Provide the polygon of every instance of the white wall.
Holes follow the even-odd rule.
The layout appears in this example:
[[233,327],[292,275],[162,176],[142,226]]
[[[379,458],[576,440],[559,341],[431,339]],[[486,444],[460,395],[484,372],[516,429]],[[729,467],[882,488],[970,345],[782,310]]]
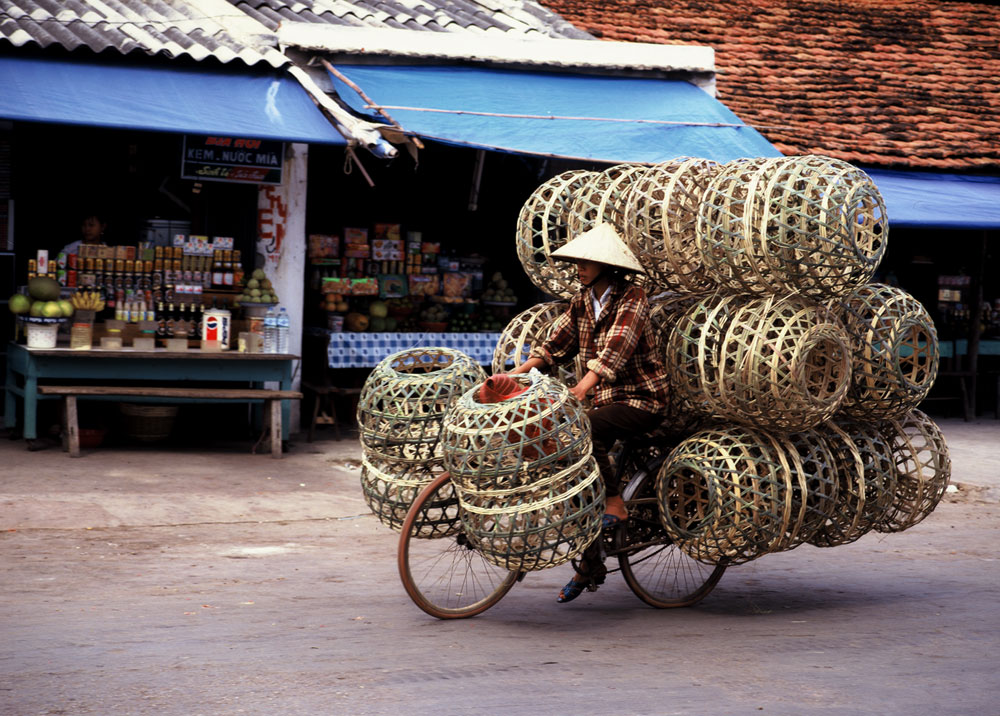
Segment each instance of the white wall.
[[[283,183],[279,186],[261,185],[258,195],[258,227],[256,267],[262,267],[277,293],[281,305],[287,309],[291,319],[289,340],[290,352],[301,355],[304,306],[304,276],[307,251],[306,222],[306,203],[308,152],[308,144],[293,143],[287,145],[283,169]],[[299,432],[301,422],[300,401],[293,401],[289,431]],[[296,361],[292,389],[298,389],[301,381],[298,361]]]

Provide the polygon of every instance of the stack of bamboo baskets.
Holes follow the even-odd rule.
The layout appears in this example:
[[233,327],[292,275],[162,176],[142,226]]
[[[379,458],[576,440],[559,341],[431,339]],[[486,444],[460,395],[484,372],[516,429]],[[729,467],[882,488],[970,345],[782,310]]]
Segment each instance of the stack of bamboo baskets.
[[535,571],[560,565],[581,553],[600,533],[606,495],[592,451],[590,431],[583,407],[562,382],[533,372],[515,378],[523,390],[497,402],[483,402],[477,389],[462,394],[445,419],[442,437],[444,462],[458,496],[463,530],[473,546],[489,561],[509,571]]
[[[941,431],[917,406],[927,394],[937,374],[938,348],[933,321],[920,303],[898,288],[871,282],[887,246],[888,224],[883,200],[868,175],[844,161],[813,155],[735,161],[725,164],[682,158],[649,168],[621,165],[602,172],[568,171],[542,184],[523,206],[517,225],[517,253],[530,280],[549,295],[566,300],[578,290],[572,264],[551,259],[551,252],[600,220],[614,224],[644,266],[653,320],[672,389],[667,426],[688,435],[671,451],[658,476],[657,488],[664,527],[684,552],[706,563],[739,563],[805,543],[828,547],[854,541],[870,530],[892,532],[908,528],[926,517],[940,501],[950,476],[950,461]],[[524,361],[527,346],[544,340],[555,314],[550,304],[515,317],[497,348],[495,371]]]
[[[361,483],[365,499],[373,513],[390,528],[399,531],[412,502],[423,488],[445,470],[440,438],[445,415],[460,396],[486,378],[485,372],[472,358],[459,351],[446,348],[416,348],[392,354],[380,362],[367,378],[359,398],[357,416],[363,452]],[[429,515],[426,524],[417,525],[418,533],[425,531],[427,536],[444,536],[460,529],[457,520],[444,526]]]

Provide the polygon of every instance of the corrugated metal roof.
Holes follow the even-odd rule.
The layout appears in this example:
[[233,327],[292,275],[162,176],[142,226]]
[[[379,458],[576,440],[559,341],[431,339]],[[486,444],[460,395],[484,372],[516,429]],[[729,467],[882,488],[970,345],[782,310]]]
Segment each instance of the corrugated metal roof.
[[198,61],[213,58],[223,63],[239,60],[248,65],[263,63],[276,67],[286,66],[289,60],[275,48],[275,39],[270,29],[240,12],[225,0],[3,0],[0,4],[0,42],[5,40],[17,47],[35,44],[44,48],[57,46],[71,51],[85,46],[96,53],[112,50],[122,53],[141,52],[151,55],[163,54],[172,57],[188,56]]
[[320,23],[347,26],[389,28],[438,32],[468,32],[578,39],[592,39],[591,35],[574,27],[557,14],[534,2],[522,0],[393,0],[378,2],[335,0],[227,0],[234,6],[273,31],[286,21]]

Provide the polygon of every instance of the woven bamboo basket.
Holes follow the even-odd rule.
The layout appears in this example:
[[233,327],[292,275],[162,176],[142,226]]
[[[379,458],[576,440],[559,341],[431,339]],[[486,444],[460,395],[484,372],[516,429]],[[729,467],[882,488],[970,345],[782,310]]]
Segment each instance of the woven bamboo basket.
[[[505,328],[494,350],[492,368],[494,374],[505,373],[522,364],[528,359],[532,348],[539,346],[547,340],[553,323],[568,307],[568,301],[555,301],[535,305],[514,317]],[[562,364],[556,367],[556,375],[560,381],[571,387],[576,383],[583,372],[581,363],[578,358],[572,365]]]
[[703,192],[695,227],[695,242],[702,259],[703,269],[712,281],[734,291],[744,293],[766,293],[787,292],[779,281],[769,272],[762,244],[753,240],[752,230],[756,206],[760,203],[763,171],[770,165],[785,158],[755,158],[730,161],[718,169]]
[[[383,524],[399,532],[413,502],[423,488],[445,470],[440,459],[417,463],[381,458],[366,451],[362,457],[361,483],[365,500],[369,508]],[[460,529],[456,497],[453,490],[439,492],[440,502],[427,506],[414,528],[414,536],[421,538],[436,538],[456,534]],[[449,496],[454,505],[446,510]]]
[[806,494],[805,478],[796,454],[763,432],[737,427],[707,429],[686,439],[673,449],[657,475],[657,494],[663,526],[680,549],[694,559],[711,564],[740,564],[794,545],[806,515],[806,503],[800,499],[793,505],[793,487]]
[[819,431],[812,429],[786,435],[776,439],[798,459],[791,462],[799,472],[801,479],[792,481],[791,498],[793,515],[803,511],[803,518],[795,534],[787,535],[789,548],[808,542],[828,523],[835,513],[838,505],[838,464],[827,441]]
[[847,336],[837,318],[825,307],[799,296],[767,297],[748,300],[735,309],[721,346],[721,356],[718,360],[718,392],[706,396],[714,405],[714,415],[721,417],[729,417],[751,426],[782,432],[796,432],[815,426],[832,416],[844,399],[851,379],[851,360]]
[[564,301],[551,301],[537,304],[513,317],[502,332],[494,351],[492,365],[492,373],[505,373],[522,364],[529,358],[531,349],[543,343],[547,338],[555,320],[567,310],[569,303]]
[[649,320],[653,330],[657,349],[662,357],[666,357],[670,335],[680,318],[698,302],[708,297],[708,293],[688,293],[662,292],[648,298],[650,307]]
[[951,475],[951,461],[944,437],[936,423],[920,410],[913,410],[901,418],[889,421],[885,429],[892,448],[896,477],[896,487],[892,502],[883,519],[874,525],[874,529],[879,532],[889,533],[902,531],[919,523],[935,509],[946,491]]
[[516,227],[516,243],[517,255],[528,277],[540,290],[554,297],[568,299],[574,295],[577,289],[576,270],[572,263],[551,259],[551,253],[565,244],[571,237],[568,226],[570,207],[577,196],[597,173],[583,170],[571,170],[558,175],[541,184],[529,197],[520,211]]
[[624,223],[626,242],[640,260],[653,282],[669,290],[699,292],[715,286],[714,279],[704,270],[702,256],[696,241],[696,230],[699,207],[708,184],[723,165],[707,159],[679,158],[652,167],[634,182],[628,195]]
[[415,348],[393,354],[379,363],[366,380],[359,398],[357,415],[364,456],[361,475],[362,491],[369,507],[382,523],[398,531],[410,505],[422,488],[443,472],[443,457],[439,443],[445,414],[461,393],[485,379],[485,371],[466,354],[448,348]]
[[901,289],[882,284],[868,284],[858,288],[849,295],[829,304],[845,325],[853,356],[853,375],[842,409],[846,415],[862,421],[875,421],[899,418],[918,405],[928,393],[937,375],[939,360],[938,339],[932,319],[920,302]]
[[667,340],[664,364],[667,369],[669,382],[684,411],[707,416],[712,416],[719,399],[719,379],[722,345],[736,310],[744,299],[738,297],[714,293],[699,299],[678,316]]
[[589,425],[583,406],[557,381],[535,372],[513,377],[528,390],[516,396],[497,403],[481,403],[475,390],[463,394],[446,418],[442,439],[446,470],[450,472],[460,500],[463,529],[476,549],[489,561],[508,570],[531,571],[557,566],[580,554],[600,533],[604,504],[604,486],[593,458]]
[[844,399],[850,379],[851,362],[846,334],[832,311],[801,296],[759,297],[712,294],[696,302],[677,321],[667,343],[666,360],[670,381],[687,411],[734,420],[754,427],[783,432],[795,432],[813,427],[832,415]]
[[727,164],[705,192],[705,199],[700,208],[698,228],[699,244],[708,272],[736,291],[782,293],[793,291],[819,298],[843,295],[870,280],[883,256],[887,244],[888,226],[884,202],[873,182],[862,170],[840,160],[814,155],[805,155]]
[[826,441],[834,460],[838,484],[836,507],[826,522],[809,540],[810,544],[820,547],[831,547],[854,542],[869,531],[884,518],[895,493],[896,475],[891,448],[879,425],[850,421],[839,422],[829,421],[816,429]]
[[575,236],[592,228],[602,222],[611,223],[624,238],[626,231],[626,208],[630,192],[633,186],[649,169],[647,165],[631,164],[619,164],[594,174],[576,195],[569,208],[567,222],[571,237]]

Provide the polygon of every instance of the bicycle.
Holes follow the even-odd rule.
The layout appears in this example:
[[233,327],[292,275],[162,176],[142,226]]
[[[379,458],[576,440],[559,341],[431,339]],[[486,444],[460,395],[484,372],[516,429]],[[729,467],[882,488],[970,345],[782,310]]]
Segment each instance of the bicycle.
[[[620,571],[628,586],[639,599],[655,608],[673,608],[691,606],[705,597],[721,579],[726,566],[704,564],[687,556],[673,543],[661,524],[655,489],[656,475],[668,452],[663,447],[663,436],[654,432],[626,441],[616,453],[615,468],[625,477],[623,493],[630,519],[605,531],[588,550],[603,564],[605,558],[617,558],[619,567],[596,575],[587,588],[593,592],[603,580],[603,574]],[[432,616],[442,619],[466,618],[482,613],[499,602],[527,573],[509,571],[488,562],[474,547],[462,531],[457,495],[446,472],[423,489],[412,504],[403,523],[397,555],[398,566],[404,589],[418,607]]]

